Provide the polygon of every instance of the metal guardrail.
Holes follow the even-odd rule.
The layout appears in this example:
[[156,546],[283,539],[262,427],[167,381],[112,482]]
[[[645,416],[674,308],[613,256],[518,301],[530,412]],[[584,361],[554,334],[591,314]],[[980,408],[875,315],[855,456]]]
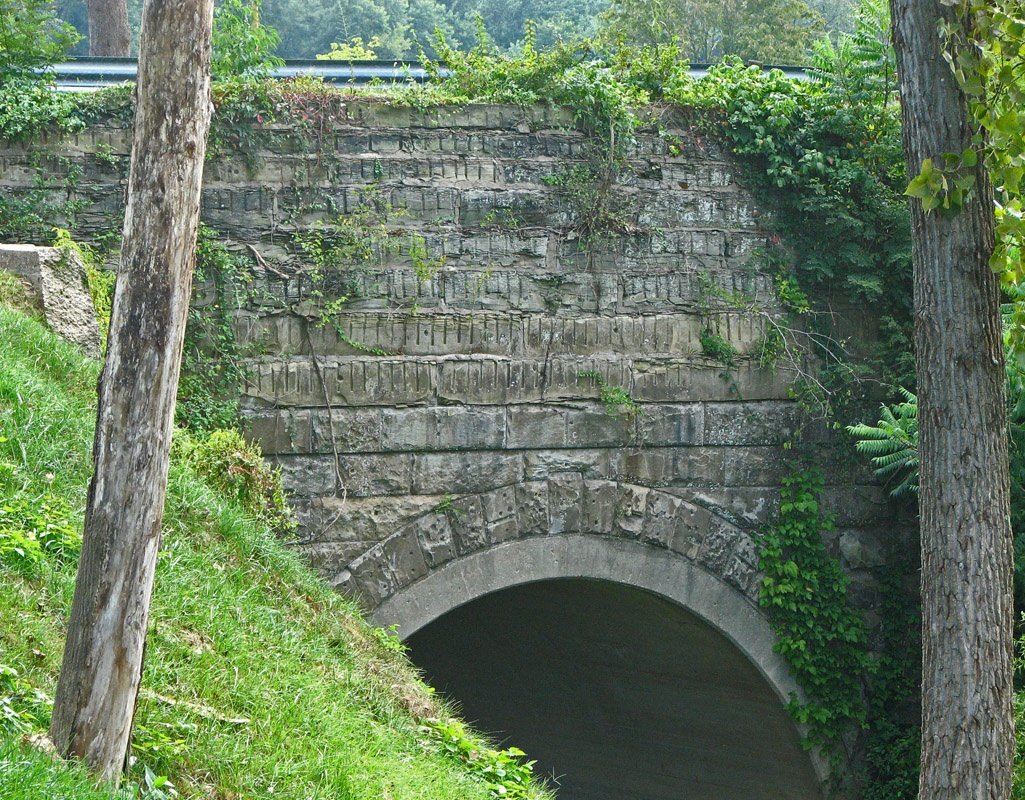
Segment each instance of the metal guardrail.
[[[287,60],[283,66],[272,70],[272,76],[281,78],[305,75],[318,77],[329,83],[341,85],[363,86],[376,82],[388,83],[421,82],[428,80],[428,75],[419,62],[403,61],[356,61],[350,62],[319,60]],[[58,64],[53,68],[58,88],[64,91],[90,91],[135,80],[137,67],[135,58],[102,58],[82,57]],[[777,66],[763,65],[763,70],[780,69],[789,78],[808,79],[807,68],[791,66]],[[697,78],[706,75],[711,65],[696,64],[689,67],[689,75]]]

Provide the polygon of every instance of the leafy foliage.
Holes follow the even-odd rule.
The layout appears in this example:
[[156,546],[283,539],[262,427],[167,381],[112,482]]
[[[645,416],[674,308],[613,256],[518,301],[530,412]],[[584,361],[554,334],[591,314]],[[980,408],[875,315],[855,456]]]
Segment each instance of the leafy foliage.
[[[314,575],[267,528],[197,476],[192,466],[172,463],[146,660],[136,719],[137,760],[128,778],[138,785],[116,798],[146,800],[148,791],[168,789],[168,777],[182,798],[272,797],[287,800],[342,796],[354,800],[483,800],[491,794],[463,763],[441,753],[437,737],[420,730],[425,721],[451,714],[419,683],[409,665],[362,622],[356,609]],[[14,463],[16,483],[33,497],[48,491],[75,510],[79,525],[90,473],[98,365],[33,321],[0,308],[0,410],[0,461]],[[3,664],[18,672],[0,680],[0,697],[32,731],[44,730],[49,713],[44,695],[53,693],[74,585],[74,566],[48,560],[31,580],[0,567],[0,637]],[[96,789],[76,768],[18,747],[19,734],[7,734],[0,729],[0,795],[11,800],[112,800],[113,791]],[[540,800],[546,795],[535,783],[529,796]]]
[[909,186],[909,194],[921,198],[924,208],[939,206],[956,212],[966,194],[975,190],[976,166],[981,154],[981,163],[988,170],[996,197],[996,245],[991,260],[992,267],[1002,274],[1005,285],[1025,281],[1025,269],[1021,255],[1025,239],[1025,204],[1022,193],[1022,183],[1025,178],[1025,22],[1025,9],[1018,0],[999,0],[992,2],[977,0],[951,0],[958,10],[957,21],[941,29],[947,41],[945,56],[957,81],[968,98],[971,117],[976,127],[971,148],[961,153],[937,154],[935,163],[923,163],[921,172]]
[[640,406],[624,388],[611,384],[596,370],[582,370],[577,373],[578,377],[592,380],[599,388],[599,397],[604,407],[607,416],[620,416],[632,417],[642,413]]
[[497,800],[526,800],[532,796],[533,767],[536,762],[523,760],[525,753],[518,748],[494,749],[483,743],[480,738],[470,733],[462,722],[454,718],[428,720],[423,730],[439,739],[442,752],[464,763],[472,775],[485,785],[491,797]]
[[296,529],[296,523],[286,502],[280,471],[271,467],[264,461],[258,444],[246,441],[237,430],[214,430],[198,441],[184,431],[179,431],[175,438],[175,454],[181,463],[188,464],[215,489],[247,512],[262,520],[278,533],[291,533]]
[[29,577],[36,575],[42,564],[48,559],[61,563],[76,560],[81,546],[81,534],[74,524],[71,510],[56,496],[50,493],[35,496],[21,489],[0,502],[0,572],[7,570]]
[[774,64],[804,64],[812,42],[822,32],[822,19],[802,0],[612,0],[609,10],[603,14],[604,36],[637,45],[668,44],[679,38],[685,58],[698,63],[713,63],[725,56],[736,56],[744,59]]
[[72,26],[54,17],[52,0],[0,0],[0,84],[15,78],[35,78],[36,71],[49,67],[63,59],[66,53],[80,38]]
[[881,600],[878,612],[880,623],[877,646],[881,652],[872,667],[869,688],[869,710],[861,800],[914,800],[918,797],[920,744],[920,728],[917,702],[921,684],[921,617],[918,599],[918,577],[917,548],[911,547],[912,556],[901,555],[899,550],[892,556],[888,565],[877,570],[875,575]]
[[888,479],[898,476],[902,479],[890,493],[896,497],[908,492],[918,494],[918,409],[917,396],[902,387],[904,401],[890,406],[882,405],[880,421],[875,426],[862,423],[848,426],[847,430],[852,436],[861,437],[856,444],[857,451],[870,457],[876,468],[875,472],[878,477]]
[[203,302],[193,302],[190,306],[185,337],[182,374],[179,385],[176,420],[179,425],[195,430],[206,431],[233,427],[236,420],[241,387],[246,375],[243,358],[234,330],[234,312],[238,306],[241,289],[248,281],[247,262],[241,255],[231,252],[212,229],[201,225],[197,236],[196,265],[194,287],[208,288],[212,295]]
[[45,725],[49,718],[52,703],[46,695],[21,678],[17,670],[0,662],[0,734],[22,734]]
[[897,82],[895,56],[890,38],[890,14],[888,0],[861,0],[853,14],[853,32],[839,34],[835,40],[825,37],[816,42],[814,49],[812,76],[848,99],[851,103],[866,104],[874,108],[890,108],[897,100]]
[[268,78],[271,69],[284,63],[281,59],[274,57],[273,52],[281,40],[275,29],[260,23],[261,0],[225,0],[215,8],[213,32],[213,50],[211,60],[211,71],[214,79],[226,79],[235,77],[260,80]]
[[758,601],[768,612],[778,639],[774,649],[785,657],[807,698],[804,703],[792,696],[788,707],[798,722],[807,725],[806,743],[822,750],[824,754],[838,760],[842,739],[851,729],[865,726],[866,718],[862,682],[870,665],[865,627],[860,614],[846,601],[849,580],[838,562],[827,553],[824,538],[833,528],[833,521],[820,507],[819,497],[823,487],[822,474],[811,468],[798,470],[783,480],[778,520],[763,532],[759,556],[759,567],[765,574]]

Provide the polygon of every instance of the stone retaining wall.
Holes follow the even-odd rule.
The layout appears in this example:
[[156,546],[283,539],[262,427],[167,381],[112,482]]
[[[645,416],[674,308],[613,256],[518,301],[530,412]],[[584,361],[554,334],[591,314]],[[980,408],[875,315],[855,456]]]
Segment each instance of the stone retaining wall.
[[[717,147],[670,116],[640,135],[611,194],[620,210],[617,232],[582,242],[583,203],[567,175],[586,164],[593,143],[564,110],[472,105],[424,112],[355,99],[332,125],[314,135],[293,124],[260,129],[255,152],[223,155],[207,163],[202,218],[244,253],[260,254],[235,316],[239,340],[255,354],[242,403],[249,430],[282,470],[303,526],[297,548],[332,581],[359,594],[372,607],[386,598],[395,562],[385,545],[400,533],[418,570],[431,570],[442,552],[459,554],[462,541],[502,542],[506,526],[487,509],[508,500],[515,516],[537,512],[537,525],[514,525],[516,537],[565,531],[551,486],[582,486],[618,521],[626,485],[707,515],[735,533],[715,559],[745,566],[738,587],[753,602],[753,537],[773,513],[787,462],[783,445],[803,428],[803,441],[816,443],[827,475],[829,506],[840,518],[833,545],[854,577],[858,601],[872,605],[868,569],[880,563],[896,522],[882,487],[789,397],[793,370],[760,366],[756,354],[763,335],[784,319],[759,251],[771,245],[754,200],[738,181],[738,169]],[[13,197],[33,192],[78,206],[73,223],[80,236],[119,228],[127,164],[128,132],[102,125],[63,142],[0,147],[0,189]],[[328,232],[339,213],[359,228],[371,256],[315,269],[301,254],[294,237]],[[637,416],[604,407],[596,380],[579,375],[589,369],[629,394],[641,409]],[[732,368],[703,352],[702,331],[712,332],[736,349]],[[673,545],[653,528],[630,533],[658,548]],[[344,294],[349,299],[324,319],[326,305]],[[199,292],[198,303],[214,302],[211,291]]]

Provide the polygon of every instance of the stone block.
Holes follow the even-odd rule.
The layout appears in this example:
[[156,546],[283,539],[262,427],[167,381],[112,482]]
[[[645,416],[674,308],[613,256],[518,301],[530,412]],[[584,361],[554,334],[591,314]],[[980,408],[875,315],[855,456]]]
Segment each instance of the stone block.
[[509,485],[481,495],[480,497],[485,519],[489,523],[510,518],[516,515],[517,505],[516,486]]
[[648,496],[645,512],[645,517],[640,538],[645,543],[664,548],[668,548],[675,538],[677,526],[677,520],[685,502],[665,492],[651,491]]
[[724,485],[725,481],[725,460],[727,448],[713,447],[694,447],[675,450],[674,485],[711,487]]
[[714,574],[724,576],[733,556],[734,550],[742,534],[737,528],[719,518],[713,517],[708,530],[698,550],[696,559]]
[[588,448],[625,446],[634,439],[634,420],[632,416],[619,413],[609,415],[600,405],[590,409],[572,409],[567,411],[566,420],[566,445],[570,447],[581,447]]
[[311,445],[311,432],[310,411],[300,409],[263,412],[252,411],[244,416],[242,423],[246,437],[258,444],[265,455],[307,453],[315,452]]
[[664,405],[646,404],[638,421],[638,444],[656,447],[679,446],[696,446],[704,444],[703,436],[704,406],[698,402],[684,405]]
[[375,607],[396,591],[427,575],[428,567],[421,549],[416,530],[412,527],[407,527],[371,548],[348,564],[348,570],[352,575],[352,582],[359,594],[370,607]]
[[728,486],[766,486],[779,485],[782,478],[792,467],[781,447],[728,447],[724,449],[724,483]]
[[645,488],[629,484],[619,484],[615,529],[615,534],[625,538],[637,539],[641,537],[645,521],[645,515],[649,491]]
[[615,481],[601,480],[584,480],[584,496],[581,508],[581,521],[580,525],[583,532],[605,535],[613,534],[619,497],[619,486]]
[[821,498],[824,509],[834,515],[837,525],[844,528],[867,528],[891,520],[894,514],[894,505],[885,487],[879,486],[850,485],[846,486],[828,486],[824,489]]
[[536,449],[564,448],[568,445],[567,426],[568,410],[557,406],[513,406],[508,409],[506,441],[509,448]]
[[521,535],[548,534],[550,527],[548,514],[549,509],[548,483],[543,481],[532,481],[518,484],[515,488],[516,496],[516,514],[518,527]]
[[457,552],[460,555],[465,555],[485,547],[488,543],[486,526],[482,503],[479,495],[472,495],[452,501],[453,512],[448,516]]
[[299,411],[295,414],[303,414],[309,419],[310,433],[310,451],[317,453],[332,453],[336,450],[340,453],[379,453],[393,448],[386,447],[386,412],[376,409],[357,409],[337,407],[329,411],[325,408],[312,411]]
[[611,475],[623,481],[651,487],[669,485],[678,479],[676,468],[677,453],[671,448],[651,449],[632,448],[615,450],[612,455]]
[[290,496],[302,498],[316,497],[335,494],[337,480],[334,456],[279,455],[270,458],[271,463],[280,468],[284,487]]
[[414,496],[350,497],[337,497],[333,495],[309,499],[290,498],[290,504],[301,524],[300,535],[302,541],[323,543],[334,542],[371,542],[381,541],[412,520],[432,510],[438,503],[437,498]]
[[845,565],[852,569],[868,569],[880,566],[886,562],[885,550],[878,536],[871,531],[861,530],[848,530],[841,533],[839,539],[839,549]]
[[692,560],[697,559],[709,530],[711,526],[712,516],[707,510],[683,501],[677,511],[674,531],[669,544],[670,549]]
[[804,412],[793,402],[762,402],[707,403],[705,407],[705,442],[712,445],[749,446],[780,445],[791,438],[800,427]]
[[487,534],[490,542],[496,544],[518,538],[521,534],[516,517],[509,517],[504,519],[487,523]]
[[605,450],[531,450],[524,453],[524,476],[526,480],[544,480],[556,475],[569,472],[579,473],[589,479],[607,478],[612,474],[611,461],[615,451]]
[[461,494],[481,492],[519,482],[522,477],[522,463],[518,453],[479,451],[470,453],[428,453],[415,455],[413,465],[413,492],[419,494]]
[[582,520],[581,509],[584,489],[582,476],[578,473],[564,473],[550,477],[548,481],[550,533],[555,534],[571,532],[577,532],[582,530]]
[[41,310],[48,327],[63,338],[75,344],[91,357],[100,357],[100,333],[96,319],[96,313],[85,280],[84,266],[74,251],[64,251],[54,248],[15,244],[0,244],[0,269],[17,275],[28,285],[30,295]]
[[422,516],[413,524],[425,561],[430,568],[435,568],[452,559],[456,554],[457,549],[450,523],[450,514],[455,517],[455,511],[444,510]]
[[347,541],[349,542],[319,542],[295,545],[294,549],[306,563],[323,576],[335,575],[351,561],[372,546],[374,542]]
[[[339,470],[347,495],[353,497],[369,497],[383,495],[404,495],[411,494],[412,456],[407,454],[363,454],[359,455],[341,455],[338,460]],[[430,492],[414,492],[414,494],[430,494]]]
[[427,434],[426,447],[444,450],[496,450],[505,448],[505,432],[506,414],[504,409],[469,407],[440,407],[431,410],[433,429]]

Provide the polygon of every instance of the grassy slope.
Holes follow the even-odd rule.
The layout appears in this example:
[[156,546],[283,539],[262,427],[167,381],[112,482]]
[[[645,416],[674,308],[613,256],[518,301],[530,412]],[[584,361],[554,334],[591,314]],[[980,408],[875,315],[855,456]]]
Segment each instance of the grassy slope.
[[[471,800],[488,795],[457,763],[438,753],[430,738],[418,731],[418,718],[438,713],[437,706],[387,639],[368,630],[348,604],[328,590],[265,530],[238,512],[187,470],[173,468],[136,732],[136,757],[158,775],[168,775],[183,796],[233,798],[401,798]],[[97,368],[30,319],[0,307],[0,434],[0,460],[17,464],[16,482],[0,488],[10,496],[15,489],[38,496],[48,491],[65,497],[81,511],[89,472]],[[64,623],[73,588],[74,568],[48,565],[30,581],[0,566],[0,663],[15,667],[28,682],[52,696],[61,655]],[[0,742],[0,798],[92,798],[80,773],[61,769],[10,744]]]

